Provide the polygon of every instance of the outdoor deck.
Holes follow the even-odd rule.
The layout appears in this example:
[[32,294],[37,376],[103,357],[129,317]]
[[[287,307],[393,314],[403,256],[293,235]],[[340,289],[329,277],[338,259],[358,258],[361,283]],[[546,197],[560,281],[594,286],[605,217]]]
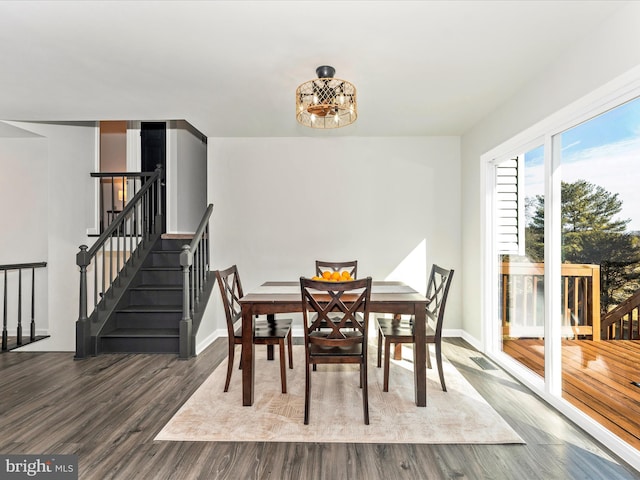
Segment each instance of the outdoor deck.
[[[593,341],[589,340],[563,340],[562,346],[563,378],[563,397],[582,411],[597,421],[636,449],[640,449],[640,341],[630,340]],[[521,363],[540,375],[544,374],[543,339],[510,339],[504,341],[503,350]]]

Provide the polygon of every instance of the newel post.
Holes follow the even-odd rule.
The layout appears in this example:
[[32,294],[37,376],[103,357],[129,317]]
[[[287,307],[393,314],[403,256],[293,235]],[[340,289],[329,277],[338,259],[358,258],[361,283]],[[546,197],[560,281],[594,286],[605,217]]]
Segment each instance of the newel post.
[[189,359],[191,352],[192,320],[190,306],[190,271],[193,261],[193,256],[189,245],[183,245],[180,257],[180,263],[182,267],[183,275],[183,316],[180,325],[179,358],[184,360]]
[[88,247],[82,244],[76,258],[76,262],[80,269],[79,313],[78,319],[76,323],[76,353],[75,358],[78,359],[86,358],[90,353],[90,340],[91,338],[89,321],[87,315],[87,267],[90,263],[90,257],[87,251]]

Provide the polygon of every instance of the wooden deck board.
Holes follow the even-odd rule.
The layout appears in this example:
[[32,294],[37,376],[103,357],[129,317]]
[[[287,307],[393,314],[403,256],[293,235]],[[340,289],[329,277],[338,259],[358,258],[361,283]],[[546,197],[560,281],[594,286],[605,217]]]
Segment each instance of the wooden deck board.
[[[635,448],[640,449],[640,388],[631,382],[640,382],[640,341],[626,340],[618,340],[594,342],[590,340],[562,340],[562,355],[563,397],[572,404]],[[502,350],[538,374],[543,375],[544,370],[543,339],[510,339],[504,341]]]

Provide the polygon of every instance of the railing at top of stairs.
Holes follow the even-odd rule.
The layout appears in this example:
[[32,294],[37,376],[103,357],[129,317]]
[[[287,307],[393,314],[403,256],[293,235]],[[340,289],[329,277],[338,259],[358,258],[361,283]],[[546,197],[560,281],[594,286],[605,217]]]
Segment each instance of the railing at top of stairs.
[[23,293],[23,278],[22,274],[24,270],[31,270],[31,280],[30,297],[31,310],[29,343],[36,341],[35,304],[35,270],[46,267],[47,262],[36,262],[34,263],[27,263],[0,265],[0,272],[2,272],[3,288],[3,315],[2,338],[2,351],[9,351],[8,324],[8,306],[9,302],[8,289],[9,279],[8,272],[13,271],[17,271],[18,279],[17,292],[17,305],[15,311],[16,317],[16,332],[15,347],[24,346],[22,319],[23,307],[22,303]]
[[[75,261],[80,268],[79,316],[76,325],[76,359],[85,358],[91,354],[91,329],[88,306],[92,302],[94,311],[108,299],[109,292],[117,281],[120,273],[135,255],[139,256],[142,248],[152,244],[160,235],[163,227],[162,196],[161,184],[163,177],[163,170],[159,165],[123,209],[105,229],[91,248],[81,245]],[[88,281],[92,280],[93,288],[89,288]],[[93,272],[92,279],[89,278],[89,271]]]
[[179,260],[183,270],[183,315],[180,325],[180,344],[179,359],[187,359],[195,354],[195,345],[192,337],[194,312],[200,305],[201,295],[208,283],[210,276],[209,267],[210,263],[209,228],[209,221],[214,205],[209,204],[194,235],[190,245],[183,245]]

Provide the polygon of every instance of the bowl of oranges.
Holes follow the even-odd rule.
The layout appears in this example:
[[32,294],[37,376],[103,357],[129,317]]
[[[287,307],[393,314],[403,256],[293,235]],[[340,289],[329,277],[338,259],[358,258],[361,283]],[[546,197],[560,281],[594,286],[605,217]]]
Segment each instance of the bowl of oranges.
[[337,282],[350,281],[354,280],[349,271],[344,270],[340,272],[341,271],[332,271],[326,270],[328,271],[323,271],[321,276],[313,276],[311,280],[322,281]]

